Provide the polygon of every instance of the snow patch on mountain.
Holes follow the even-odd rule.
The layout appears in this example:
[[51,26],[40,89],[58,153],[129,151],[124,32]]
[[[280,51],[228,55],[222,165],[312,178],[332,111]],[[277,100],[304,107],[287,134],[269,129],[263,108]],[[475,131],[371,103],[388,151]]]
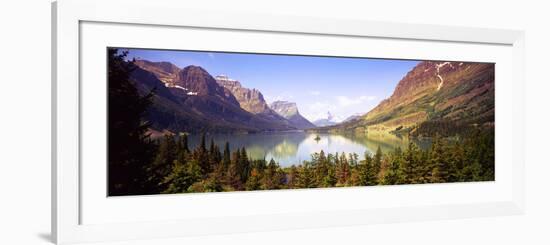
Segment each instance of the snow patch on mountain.
[[438,85],[437,91],[439,91],[443,85],[444,81],[444,80],[440,74],[439,75],[440,71],[440,68],[446,65],[447,65],[451,64],[451,68],[452,66],[453,65],[449,62],[445,62],[443,63],[437,64],[436,67],[436,76],[439,78],[440,82]]

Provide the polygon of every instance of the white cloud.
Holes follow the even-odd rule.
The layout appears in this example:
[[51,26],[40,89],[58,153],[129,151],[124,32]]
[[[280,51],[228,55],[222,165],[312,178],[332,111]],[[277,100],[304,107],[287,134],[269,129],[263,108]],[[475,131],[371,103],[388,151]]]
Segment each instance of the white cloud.
[[318,119],[325,118],[327,117],[327,111],[331,111],[331,113],[334,109],[330,103],[318,101],[309,104],[302,109],[300,109],[300,105],[298,105],[301,114],[309,120],[314,121]]
[[327,118],[327,111],[323,111],[321,112],[310,112],[312,113],[304,112],[306,113],[299,112],[304,115],[303,116],[311,122],[315,121],[319,119],[322,119]]
[[328,109],[329,105],[328,103],[320,102],[318,101],[309,105],[309,109],[315,111],[324,110]]
[[346,96],[336,96],[336,99],[339,105],[343,107],[362,104],[362,103],[375,100],[377,98],[374,96],[359,96],[361,97],[350,98]]
[[216,58],[215,57],[214,53],[208,53],[208,56],[212,59]]

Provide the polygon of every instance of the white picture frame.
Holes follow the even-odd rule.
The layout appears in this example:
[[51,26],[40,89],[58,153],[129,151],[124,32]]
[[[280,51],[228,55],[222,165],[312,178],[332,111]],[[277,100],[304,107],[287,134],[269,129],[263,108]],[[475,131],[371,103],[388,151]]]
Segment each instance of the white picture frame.
[[[123,1],[91,0],[61,0],[52,4],[52,181],[52,238],[58,244],[66,243],[160,238],[212,234],[366,224],[522,214],[524,210],[524,32],[517,30],[506,30],[350,20],[315,18],[295,16],[271,16],[229,11],[217,12],[189,9],[186,3],[175,0],[152,1],[142,0]],[[459,202],[392,205],[386,208],[358,208],[348,209],[335,207],[307,212],[281,212],[267,211],[262,214],[217,215],[205,217],[179,218],[147,221],[125,220],[121,219],[116,222],[96,222],[89,224],[82,222],[84,193],[82,186],[83,169],[81,164],[82,138],[82,89],[81,84],[83,23],[105,23],[152,27],[185,28],[274,34],[278,33],[324,37],[365,38],[388,40],[430,41],[451,45],[459,43],[505,47],[510,51],[507,75],[510,75],[507,91],[515,91],[514,101],[507,110],[497,111],[497,118],[510,118],[507,128],[511,137],[506,146],[515,150],[507,153],[510,157],[509,176],[500,190],[502,194],[489,200],[466,200]],[[358,188],[333,189],[300,191],[299,195],[324,195],[328,198],[364,193]],[[232,195],[240,199],[244,194],[225,194],[203,198],[211,202],[218,200],[230,201]],[[291,190],[284,193],[272,194],[268,192],[245,194],[254,197],[271,198],[275,195],[289,197]],[[180,195],[157,198],[156,206],[181,199]],[[450,185],[425,185],[421,191],[442,191]],[[486,188],[474,183],[469,188]],[[500,86],[497,80],[497,98]],[[387,190],[408,187],[398,186]],[[131,197],[137,202],[141,197]]]

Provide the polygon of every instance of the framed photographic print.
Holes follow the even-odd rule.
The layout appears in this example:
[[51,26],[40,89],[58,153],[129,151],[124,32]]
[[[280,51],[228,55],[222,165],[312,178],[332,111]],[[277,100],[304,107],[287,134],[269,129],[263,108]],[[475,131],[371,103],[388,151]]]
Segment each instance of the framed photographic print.
[[[523,35],[521,31],[279,16],[265,16],[246,13],[190,11],[184,16],[177,14],[187,6],[176,1],[132,1],[131,6],[121,2],[65,0],[53,3],[53,139],[52,182],[53,193],[52,233],[57,243],[156,238],[284,229],[519,214],[523,212]],[[120,7],[127,9],[123,14],[114,10]],[[140,11],[153,8],[163,11]]]

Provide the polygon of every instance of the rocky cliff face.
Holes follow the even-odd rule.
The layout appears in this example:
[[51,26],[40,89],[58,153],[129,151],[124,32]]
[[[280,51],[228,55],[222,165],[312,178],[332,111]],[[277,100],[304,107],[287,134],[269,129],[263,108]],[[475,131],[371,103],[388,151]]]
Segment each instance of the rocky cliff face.
[[242,108],[247,111],[255,114],[264,113],[271,113],[271,110],[268,106],[261,92],[255,89],[250,89],[243,87],[239,81],[231,79],[224,75],[220,75],[215,78],[218,84],[227,89],[233,94],[239,103]]
[[239,81],[230,78],[224,75],[220,75],[215,77],[218,84],[228,90],[235,97],[239,104],[241,108],[251,113],[270,121],[289,126],[289,129],[296,129],[297,127],[290,122],[285,118],[281,116],[270,108],[264,98],[262,93],[256,89],[251,89],[243,87]]
[[292,102],[284,101],[276,101],[270,104],[270,108],[277,112],[280,115],[286,118],[292,117],[293,116],[297,114],[299,114],[298,109],[296,103]]
[[197,66],[187,66],[176,74],[176,78],[174,84],[188,91],[194,95],[206,96],[207,95],[213,96],[230,97],[226,92],[223,87],[219,86],[214,78],[205,70],[201,67]]
[[218,86],[216,80],[205,70],[201,67],[197,66],[188,66],[182,69],[169,62],[153,62],[145,60],[138,60],[133,63],[140,68],[153,74],[167,87],[176,89],[174,92],[180,95],[197,96],[197,95],[204,96],[214,96],[233,104],[239,104],[231,92],[222,87]]
[[326,130],[386,131],[406,130],[413,133],[424,124],[435,122],[448,125],[444,127],[454,127],[458,125],[465,128],[469,125],[492,125],[494,121],[494,64],[487,63],[447,62],[423,61],[416,66],[402,78],[389,98],[384,100],[376,107],[358,120],[343,123]]
[[292,102],[282,101],[276,101],[271,103],[269,107],[277,113],[283,117],[290,121],[291,125],[299,129],[305,129],[314,128],[315,125],[302,116],[299,112],[296,103]]
[[170,85],[174,86],[174,81],[176,78],[176,74],[180,72],[181,69],[169,62],[153,62],[146,60],[135,60],[135,64],[139,67],[156,75],[158,79],[164,83]]

